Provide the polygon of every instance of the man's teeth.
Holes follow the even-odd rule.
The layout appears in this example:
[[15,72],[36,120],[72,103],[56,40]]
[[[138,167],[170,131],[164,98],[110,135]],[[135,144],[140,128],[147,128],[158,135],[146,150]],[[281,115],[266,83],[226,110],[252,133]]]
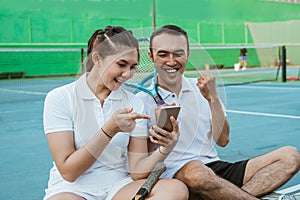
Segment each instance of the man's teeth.
[[169,73],[174,73],[178,71],[175,69],[166,69],[165,71]]

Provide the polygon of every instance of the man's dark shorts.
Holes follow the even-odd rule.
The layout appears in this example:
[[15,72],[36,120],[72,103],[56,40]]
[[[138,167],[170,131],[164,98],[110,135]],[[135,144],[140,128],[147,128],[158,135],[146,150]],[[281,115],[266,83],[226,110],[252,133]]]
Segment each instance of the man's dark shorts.
[[206,164],[206,166],[210,168],[219,176],[229,181],[239,187],[242,187],[243,183],[243,180],[245,172],[246,165],[248,161],[249,160],[243,160],[245,161],[240,161],[235,163],[231,163],[222,161],[217,161],[210,163]]

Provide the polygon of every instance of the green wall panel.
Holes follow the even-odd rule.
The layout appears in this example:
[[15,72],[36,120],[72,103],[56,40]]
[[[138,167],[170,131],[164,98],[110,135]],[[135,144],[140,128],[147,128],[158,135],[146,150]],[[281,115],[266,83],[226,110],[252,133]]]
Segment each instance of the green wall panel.
[[[107,25],[122,25],[129,29],[139,29],[145,27],[150,28],[153,24],[152,1],[148,0],[66,0],[27,0],[26,3],[22,0],[2,0],[0,3],[0,21],[1,25],[0,38],[0,43],[4,43],[0,47],[9,44],[13,45],[26,43],[27,47],[36,44],[44,44],[45,47],[50,44],[78,44],[77,46],[85,48],[88,40],[92,32],[96,29],[103,28]],[[216,45],[233,44],[253,44],[253,39],[248,27],[244,25],[248,22],[266,22],[292,20],[300,20],[300,4],[282,3],[259,0],[253,0],[249,1],[241,0],[156,0],[156,23],[157,27],[167,24],[175,24],[181,26],[187,31],[191,39],[201,45],[212,44]],[[44,67],[21,65],[16,59],[9,59],[11,63],[8,68],[5,59],[0,59],[0,71],[11,70],[22,70],[28,72],[27,74],[39,74],[44,75],[47,71],[49,74],[62,73],[72,73],[77,70],[78,62],[79,58],[66,56],[66,66],[63,67],[59,64],[50,64],[48,72]],[[208,52],[216,64],[225,64],[225,67],[233,67],[233,64],[237,62],[238,52],[235,50],[228,51],[212,50]],[[258,58],[255,51],[250,50],[249,55],[249,65],[258,66],[260,65]],[[198,63],[203,67],[208,61],[197,58],[192,58],[194,63]],[[49,60],[55,60],[57,55],[49,53],[47,56]],[[67,63],[74,60],[73,64],[77,67],[72,67]],[[31,63],[39,63],[39,61],[33,59]]]
[[0,43],[9,43],[28,42],[29,40],[30,31],[28,28],[29,21],[28,16],[24,16],[16,15],[10,12],[5,12],[7,13],[1,13],[0,16],[1,29],[0,34]]
[[[224,29],[225,43],[230,44],[235,43],[233,44],[246,43],[248,42],[245,39],[245,28],[243,23],[239,23],[241,24],[224,24]],[[246,31],[248,31],[247,28]]]
[[70,28],[71,22],[70,24],[70,19],[67,15],[59,14],[54,15],[44,14],[35,14],[30,16],[31,28],[32,39],[32,43],[51,43],[54,41],[58,43],[69,42],[70,42],[71,34]]

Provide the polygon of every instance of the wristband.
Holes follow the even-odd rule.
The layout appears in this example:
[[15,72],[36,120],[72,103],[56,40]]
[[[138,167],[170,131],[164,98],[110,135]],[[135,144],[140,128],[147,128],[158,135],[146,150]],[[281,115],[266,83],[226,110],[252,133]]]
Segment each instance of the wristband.
[[167,156],[168,154],[162,152],[160,148],[161,147],[160,145],[158,149],[159,151],[162,155]]
[[112,135],[111,137],[107,132],[104,131],[102,127],[101,126],[101,130],[104,134],[105,135],[109,138],[112,139]]

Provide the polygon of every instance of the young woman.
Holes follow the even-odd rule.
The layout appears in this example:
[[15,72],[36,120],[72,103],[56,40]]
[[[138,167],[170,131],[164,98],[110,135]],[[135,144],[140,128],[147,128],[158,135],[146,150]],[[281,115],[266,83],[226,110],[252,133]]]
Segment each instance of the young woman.
[[[179,137],[178,122],[172,117],[173,132],[167,132],[155,126],[149,132],[163,132],[166,136],[161,143],[161,147],[149,156],[147,146],[147,130],[146,120],[150,117],[144,114],[143,102],[133,95],[123,90],[120,86],[133,75],[137,66],[139,59],[138,43],[132,33],[121,27],[114,27],[108,26],[103,30],[99,30],[93,34],[99,45],[91,50],[89,59],[91,66],[89,72],[82,75],[77,81],[50,91],[45,100],[44,109],[44,128],[48,142],[54,161],[54,165],[50,172],[50,178],[44,199],[52,200],[63,199],[86,199],[91,200],[98,199],[117,200],[132,199],[145,180],[156,163],[164,160],[174,147]],[[188,199],[188,189],[182,182],[174,179],[160,179],[149,194],[149,199],[179,199]],[[126,168],[129,163],[130,173]]]

